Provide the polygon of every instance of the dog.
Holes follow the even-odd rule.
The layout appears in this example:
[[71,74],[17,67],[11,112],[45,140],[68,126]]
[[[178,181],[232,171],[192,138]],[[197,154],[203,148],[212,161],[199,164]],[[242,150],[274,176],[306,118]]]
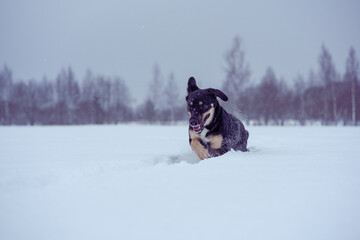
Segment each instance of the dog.
[[234,116],[225,111],[220,105],[217,99],[217,96],[224,101],[228,101],[228,97],[220,90],[211,88],[205,89],[200,89],[197,85],[194,77],[190,77],[188,81],[187,91],[188,95],[186,96],[187,106],[189,117],[189,142],[191,147],[195,152],[201,161],[202,160],[219,156],[233,149],[236,151],[239,150],[244,152],[248,151],[247,146],[247,142],[249,135],[242,122]]

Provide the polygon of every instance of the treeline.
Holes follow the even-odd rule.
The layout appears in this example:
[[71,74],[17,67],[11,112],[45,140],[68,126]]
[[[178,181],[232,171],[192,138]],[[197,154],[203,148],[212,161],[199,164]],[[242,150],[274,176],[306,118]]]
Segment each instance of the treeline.
[[241,114],[244,120],[253,124],[260,125],[283,125],[288,123],[304,125],[315,123],[320,123],[323,125],[356,125],[360,120],[360,99],[359,76],[359,63],[356,57],[355,50],[351,47],[345,65],[345,73],[342,74],[337,71],[333,62],[331,55],[325,46],[322,46],[318,61],[319,65],[318,72],[310,71],[309,75],[307,79],[300,75],[293,81],[293,85],[289,87],[288,81],[278,77],[272,69],[268,68],[260,83],[256,85],[250,83],[250,73],[249,66],[245,64],[244,57],[244,51],[241,50],[241,44],[240,39],[236,38],[231,49],[227,53],[225,58],[226,64],[226,79],[222,86],[224,90],[230,98],[235,100],[235,104],[228,106],[235,114]]
[[[133,107],[134,99],[131,95],[125,81],[117,77],[94,76],[89,70],[81,81],[76,78],[71,68],[63,69],[55,79],[49,79],[25,81],[14,81],[11,70],[5,66],[0,71],[0,125],[41,125],[114,124],[126,122],[146,122],[171,123],[187,120],[186,104],[184,99],[187,79],[182,80],[183,84],[179,87],[172,73],[165,80],[160,72],[160,68],[156,64],[147,97],[138,107]],[[268,68],[261,80],[255,84],[251,81],[251,71],[245,60],[245,54],[241,47],[241,42],[239,38],[235,38],[231,48],[225,53],[225,75],[221,88],[229,97],[229,102],[222,104],[230,111],[241,118],[249,124],[264,125],[282,125],[290,123],[304,125],[311,123],[320,123],[324,125],[356,125],[360,120],[360,106],[359,63],[356,57],[355,49],[351,48],[345,64],[345,71],[342,75],[335,68],[331,55],[324,45],[321,49],[318,60],[318,72],[311,71],[306,78],[300,75],[294,80],[291,86],[285,79],[277,77],[273,69]],[[199,86],[204,88],[215,86]]]
[[[182,108],[174,95],[170,96],[168,101],[172,102],[172,108],[168,107],[160,108],[153,103],[158,99],[154,99],[154,89],[147,100],[134,110],[131,104],[133,100],[126,84],[123,80],[117,77],[112,78],[101,76],[94,76],[89,70],[84,78],[80,81],[75,78],[72,68],[64,69],[60,72],[55,80],[49,80],[45,78],[41,81],[33,80],[27,82],[23,81],[14,81],[12,78],[12,72],[8,67],[4,66],[0,73],[0,125],[65,125],[88,124],[113,124],[136,121],[151,122],[158,121],[164,123],[180,121],[185,119],[186,111]],[[175,84],[174,79],[170,78],[169,84]]]

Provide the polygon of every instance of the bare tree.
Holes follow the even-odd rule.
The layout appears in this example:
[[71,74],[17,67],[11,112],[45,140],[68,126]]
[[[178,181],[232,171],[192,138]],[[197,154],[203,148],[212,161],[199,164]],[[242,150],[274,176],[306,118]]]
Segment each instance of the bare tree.
[[279,90],[278,81],[273,70],[270,68],[268,68],[265,75],[262,80],[258,88],[256,96],[256,109],[255,109],[258,113],[258,117],[263,119],[265,125],[268,125],[270,120],[276,120],[277,109],[279,105]]
[[76,80],[73,71],[69,66],[68,70],[62,70],[58,76],[56,80],[56,85],[57,107],[56,105],[57,119],[58,123],[63,124],[71,124],[75,123],[74,114],[76,108],[78,104],[80,97],[80,89]]
[[162,115],[164,115],[166,121],[173,121],[175,120],[175,116],[178,109],[179,103],[179,95],[178,86],[175,80],[174,74],[172,73],[171,73],[165,86],[163,94],[164,96],[164,111]]
[[51,124],[54,122],[53,109],[55,105],[54,92],[54,87],[53,82],[49,81],[45,76],[42,81],[38,83],[37,96],[37,107],[39,115],[38,118],[39,124]]
[[357,59],[356,60],[356,55],[355,51],[353,47],[351,47],[348,58],[346,62],[346,66],[345,81],[349,82],[351,91],[350,89],[351,95],[350,93],[351,99],[351,113],[352,125],[356,125],[357,112],[356,111],[356,91],[359,79],[358,75],[359,73],[359,63]]
[[107,123],[110,121],[109,116],[110,107],[111,95],[111,84],[110,79],[103,76],[99,76],[96,78],[95,85],[95,97],[94,101],[97,111],[96,110],[97,120],[98,118],[97,123],[101,124],[102,123]]
[[8,67],[4,65],[4,67],[0,73],[0,124],[9,124],[10,122],[10,111],[9,106],[10,98],[10,94],[12,86],[12,73]]
[[151,123],[156,121],[157,119],[157,111],[156,111],[154,103],[149,98],[145,100],[144,103],[139,106],[137,110],[137,120],[143,121]]
[[[321,79],[325,86],[324,97],[324,123],[328,125],[330,120],[337,121],[337,105],[335,89],[335,83],[337,76],[334,64],[333,64],[331,55],[323,44],[321,53],[319,57],[319,63],[320,67],[319,72],[320,79]],[[332,113],[331,110],[331,106],[332,108]]]
[[10,108],[9,106],[11,122],[13,124],[25,125],[29,123],[29,103],[30,105],[28,86],[26,83],[22,82],[18,82],[12,86],[10,97]]
[[236,37],[233,42],[232,46],[225,56],[225,61],[226,65],[225,70],[226,77],[224,82],[222,88],[229,98],[235,100],[232,102],[237,102],[240,95],[244,90],[245,85],[249,82],[250,77],[250,73],[249,66],[245,62],[245,54],[241,47],[241,41],[239,37]]
[[163,83],[161,74],[159,66],[156,63],[153,70],[153,77],[150,83],[149,87],[149,91],[148,96],[149,100],[153,103],[156,110],[162,109],[164,107],[162,94],[163,92]]
[[305,82],[302,76],[300,75],[298,75],[295,80],[295,97],[296,95],[295,105],[297,106],[297,110],[295,114],[301,125],[305,125],[306,114],[305,113],[305,93],[306,87]]
[[90,70],[88,70],[82,82],[81,89],[81,94],[80,101],[79,103],[77,112],[81,121],[81,123],[85,124],[86,123],[95,123],[95,114],[96,116],[94,105],[95,97],[96,93],[95,82],[95,78]]
[[112,81],[111,86],[111,120],[115,122],[116,123],[126,121],[130,121],[132,116],[132,112],[130,107],[131,99],[128,87],[127,86],[124,81],[120,78],[117,77]]

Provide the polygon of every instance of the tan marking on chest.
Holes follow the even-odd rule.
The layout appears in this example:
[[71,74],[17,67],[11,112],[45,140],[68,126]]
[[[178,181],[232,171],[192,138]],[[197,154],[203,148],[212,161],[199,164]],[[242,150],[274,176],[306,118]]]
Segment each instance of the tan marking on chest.
[[201,139],[201,138],[200,134],[195,133],[193,130],[189,130],[190,139]]
[[222,145],[223,138],[221,134],[217,135],[211,135],[207,136],[207,139],[211,140],[210,141],[210,147],[213,149],[220,149]]

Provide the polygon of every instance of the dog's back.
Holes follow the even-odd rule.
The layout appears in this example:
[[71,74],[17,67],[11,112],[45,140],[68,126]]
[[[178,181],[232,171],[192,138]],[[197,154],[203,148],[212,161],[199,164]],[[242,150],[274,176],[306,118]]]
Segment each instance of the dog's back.
[[219,107],[221,112],[221,116],[219,120],[222,119],[220,120],[222,121],[217,124],[221,124],[222,128],[221,129],[221,134],[223,135],[224,139],[227,139],[227,141],[222,152],[225,151],[226,152],[232,149],[236,151],[240,150],[241,151],[246,152],[247,150],[247,142],[249,135],[248,131],[245,128],[242,122],[237,118],[231,114],[226,111],[225,109],[220,106]]
[[242,122],[234,116],[232,114],[226,113],[228,114],[230,119],[231,125],[230,131],[235,135],[232,144],[231,148],[235,150],[239,150],[244,152],[247,151],[247,142],[249,135],[248,131],[245,128]]

